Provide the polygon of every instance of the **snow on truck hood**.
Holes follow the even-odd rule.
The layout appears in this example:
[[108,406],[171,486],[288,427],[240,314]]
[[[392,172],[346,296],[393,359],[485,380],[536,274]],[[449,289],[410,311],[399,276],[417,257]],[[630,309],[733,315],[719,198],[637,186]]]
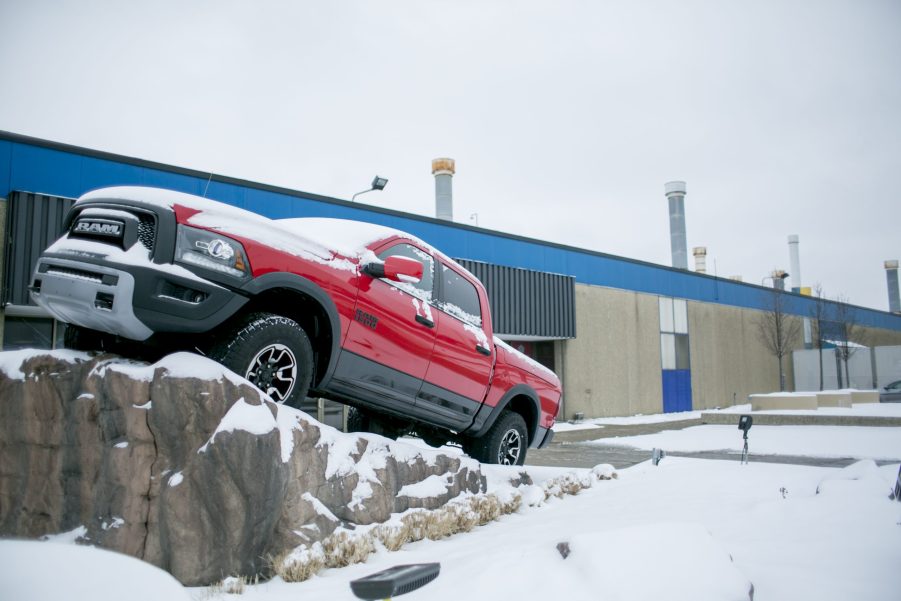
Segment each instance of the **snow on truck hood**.
[[77,201],[117,199],[135,201],[172,209],[177,205],[200,211],[187,220],[190,224],[253,240],[264,245],[308,258],[308,253],[330,261],[338,254],[346,258],[359,258],[366,254],[368,246],[374,242],[398,236],[415,241],[440,254],[428,244],[407,233],[384,226],[357,221],[329,218],[302,218],[270,219],[259,214],[219,201],[181,192],[158,188],[135,186],[118,186],[98,189],[84,194]]

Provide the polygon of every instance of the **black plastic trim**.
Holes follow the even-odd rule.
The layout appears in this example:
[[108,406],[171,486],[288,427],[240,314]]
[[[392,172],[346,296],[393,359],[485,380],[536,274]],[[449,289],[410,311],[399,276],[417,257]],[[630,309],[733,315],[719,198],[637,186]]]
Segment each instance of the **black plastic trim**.
[[428,383],[406,373],[386,366],[347,350],[342,350],[339,365],[326,392],[337,400],[394,416],[404,420],[418,422],[456,432],[468,426],[479,409],[480,403]]
[[507,391],[498,403],[493,407],[483,404],[476,415],[471,427],[464,432],[467,436],[478,437],[484,434],[494,423],[516,396],[524,396],[532,402],[535,414],[531,424],[527,422],[527,426],[530,436],[529,446],[534,447],[537,443],[538,426],[541,414],[539,397],[533,388],[524,384],[518,384]]
[[553,439],[554,435],[554,431],[551,429],[547,429],[539,426],[535,438],[538,442],[537,448],[541,449],[545,447],[550,444]]

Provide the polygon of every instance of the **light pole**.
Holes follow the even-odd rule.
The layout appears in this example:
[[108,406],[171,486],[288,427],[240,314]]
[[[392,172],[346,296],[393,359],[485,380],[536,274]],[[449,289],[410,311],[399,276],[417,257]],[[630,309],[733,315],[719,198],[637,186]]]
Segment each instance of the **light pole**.
[[388,179],[380,177],[377,174],[372,181],[370,188],[354,194],[352,197],[352,202],[354,202],[356,197],[374,190],[383,190],[388,183]]

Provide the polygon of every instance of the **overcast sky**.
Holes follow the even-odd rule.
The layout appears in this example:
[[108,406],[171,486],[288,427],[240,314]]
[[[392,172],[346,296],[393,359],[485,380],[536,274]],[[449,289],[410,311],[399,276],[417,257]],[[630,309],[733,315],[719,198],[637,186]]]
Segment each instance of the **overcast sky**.
[[688,247],[707,246],[709,272],[757,283],[775,268],[789,269],[787,235],[800,235],[802,285],[821,283],[827,296],[845,295],[856,304],[888,310],[883,260],[901,257],[901,1],[815,0],[633,2],[444,0],[440,1],[171,1],[135,2],[0,0],[0,129],[345,199],[367,187],[375,173],[390,179],[387,189],[360,197],[361,202],[434,216],[433,157],[455,158],[454,219],[494,229],[663,264],[671,263],[664,182],[685,179]]

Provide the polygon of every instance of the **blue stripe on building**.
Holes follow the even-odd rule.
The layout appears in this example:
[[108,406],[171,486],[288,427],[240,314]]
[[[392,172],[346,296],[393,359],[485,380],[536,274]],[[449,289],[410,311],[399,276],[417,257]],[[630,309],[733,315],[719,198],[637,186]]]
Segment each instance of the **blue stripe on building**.
[[[765,309],[768,296],[766,288],[591,251],[375,207],[365,207],[345,201],[221,176],[214,176],[196,171],[0,132],[0,196],[5,197],[13,190],[76,197],[95,188],[117,185],[140,185],[160,187],[201,195],[209,183],[207,196],[272,218],[314,216],[323,216],[367,221],[410,232],[429,242],[451,256],[503,265],[572,276],[580,283],[754,309]],[[901,331],[901,316],[856,306],[854,310],[859,325]],[[796,294],[786,293],[787,311],[805,316],[811,313],[814,301]]]

